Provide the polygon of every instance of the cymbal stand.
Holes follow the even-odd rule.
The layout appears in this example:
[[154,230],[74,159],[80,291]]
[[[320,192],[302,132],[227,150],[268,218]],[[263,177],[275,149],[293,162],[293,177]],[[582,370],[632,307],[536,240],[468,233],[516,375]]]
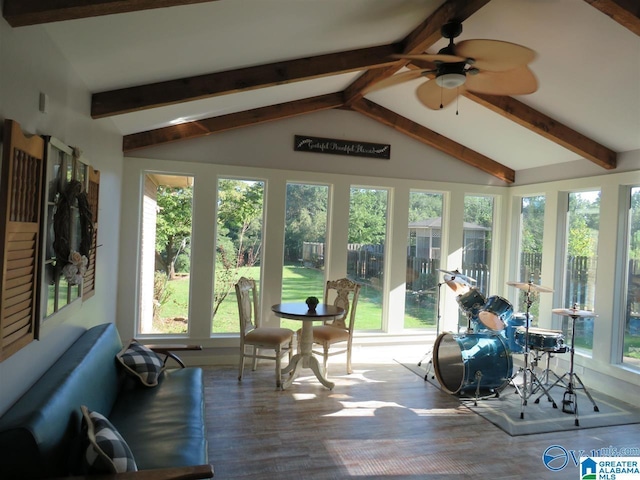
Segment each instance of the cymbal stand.
[[[439,335],[441,314],[440,313],[440,292],[442,285],[446,282],[441,282],[437,284],[436,312],[436,340]],[[433,366],[433,345],[430,350],[428,350],[422,358],[417,365],[420,367],[427,356],[431,356],[431,357],[427,364],[426,371],[424,378],[426,382]],[[435,378],[435,375],[432,375],[432,378]]]
[[[529,364],[529,351],[530,353],[529,338],[530,306],[532,305],[531,292],[530,288],[526,290],[525,336],[524,355],[524,367],[520,369],[518,373],[522,372],[523,382],[519,388],[513,380],[517,373],[510,379],[510,383],[514,386],[521,399],[521,407],[520,418],[524,420],[524,410],[529,398],[537,391],[541,390],[546,394],[549,401],[553,403],[553,408],[557,408],[557,405],[549,393],[550,389],[545,387],[535,373],[532,367],[533,363]],[[530,381],[526,380],[529,376]],[[539,399],[534,403],[538,403]]]
[[[575,322],[579,315],[568,315],[571,319],[571,333],[570,362],[570,370],[560,377],[551,385],[550,389],[559,384],[566,385],[566,390],[563,396],[562,409],[564,413],[574,414],[575,418],[575,426],[579,426],[578,407],[576,390],[583,390],[586,395],[593,405],[595,412],[599,412],[599,408],[582,381],[574,371],[575,334]],[[568,383],[564,383],[564,379],[568,376]],[[580,386],[576,386],[574,379]],[[574,309],[577,307],[574,304]]]

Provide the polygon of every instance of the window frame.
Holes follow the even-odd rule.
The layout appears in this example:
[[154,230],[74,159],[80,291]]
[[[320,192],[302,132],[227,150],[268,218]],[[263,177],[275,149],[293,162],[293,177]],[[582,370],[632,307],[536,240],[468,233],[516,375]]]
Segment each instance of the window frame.
[[[57,265],[58,261],[53,246],[55,235],[53,229],[54,219],[56,214],[61,193],[71,180],[78,180],[82,186],[82,192],[86,193],[89,185],[90,165],[81,156],[80,152],[54,137],[49,136],[45,138],[45,165],[46,171],[42,210],[43,223],[42,227],[43,233],[41,255],[41,302],[40,315],[44,322],[63,309],[83,299],[83,282],[70,288],[69,282],[66,281],[66,298],[62,299],[61,294],[62,283],[66,280]],[[77,203],[70,208],[74,220],[69,222],[70,249],[78,252],[80,240],[79,225],[79,209]],[[58,171],[55,171],[53,162],[57,155],[60,160]],[[51,310],[49,298],[51,285],[53,285],[53,294]],[[95,231],[91,243],[95,245]],[[97,204],[91,209],[97,213]],[[95,226],[95,217],[91,221]]]

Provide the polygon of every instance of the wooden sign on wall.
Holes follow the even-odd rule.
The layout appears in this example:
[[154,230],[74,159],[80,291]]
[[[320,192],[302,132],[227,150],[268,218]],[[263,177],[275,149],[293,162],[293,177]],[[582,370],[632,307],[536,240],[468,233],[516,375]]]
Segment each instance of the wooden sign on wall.
[[294,151],[301,151],[340,155],[366,157],[380,159],[390,159],[390,145],[373,143],[316,137],[296,135],[294,137]]

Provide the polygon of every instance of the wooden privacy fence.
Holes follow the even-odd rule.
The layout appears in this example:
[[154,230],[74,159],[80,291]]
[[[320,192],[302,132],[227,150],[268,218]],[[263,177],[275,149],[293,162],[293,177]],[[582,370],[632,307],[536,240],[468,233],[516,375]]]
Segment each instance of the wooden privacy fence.
[[589,307],[593,300],[588,298],[590,292],[595,292],[595,272],[597,261],[597,257],[576,256],[567,258],[567,267],[568,277],[566,282],[565,299],[566,306],[570,307],[576,304],[578,309],[584,309]]
[[325,244],[320,242],[303,242],[302,251],[302,261],[304,266],[307,267],[320,268],[321,270],[324,266],[325,250]]

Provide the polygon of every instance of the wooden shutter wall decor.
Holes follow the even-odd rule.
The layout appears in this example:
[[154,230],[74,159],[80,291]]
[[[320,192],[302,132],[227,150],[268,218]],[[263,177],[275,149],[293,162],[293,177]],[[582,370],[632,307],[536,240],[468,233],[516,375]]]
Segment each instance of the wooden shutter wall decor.
[[0,308],[0,361],[4,360],[32,341],[37,338],[39,325],[38,321],[40,285],[39,278],[40,267],[39,263],[42,207],[41,209],[44,169],[44,138],[35,135],[28,137],[23,134],[19,124],[12,120],[5,120],[3,136],[3,153],[0,176],[0,239],[2,246],[0,253],[1,270],[0,275],[1,303]]
[[100,180],[100,172],[88,165],[88,176],[87,197],[88,203],[92,216],[92,220],[94,225],[89,256],[89,265],[83,279],[83,286],[82,297],[83,301],[89,298],[95,294],[95,281],[97,250],[98,211],[99,188]]

